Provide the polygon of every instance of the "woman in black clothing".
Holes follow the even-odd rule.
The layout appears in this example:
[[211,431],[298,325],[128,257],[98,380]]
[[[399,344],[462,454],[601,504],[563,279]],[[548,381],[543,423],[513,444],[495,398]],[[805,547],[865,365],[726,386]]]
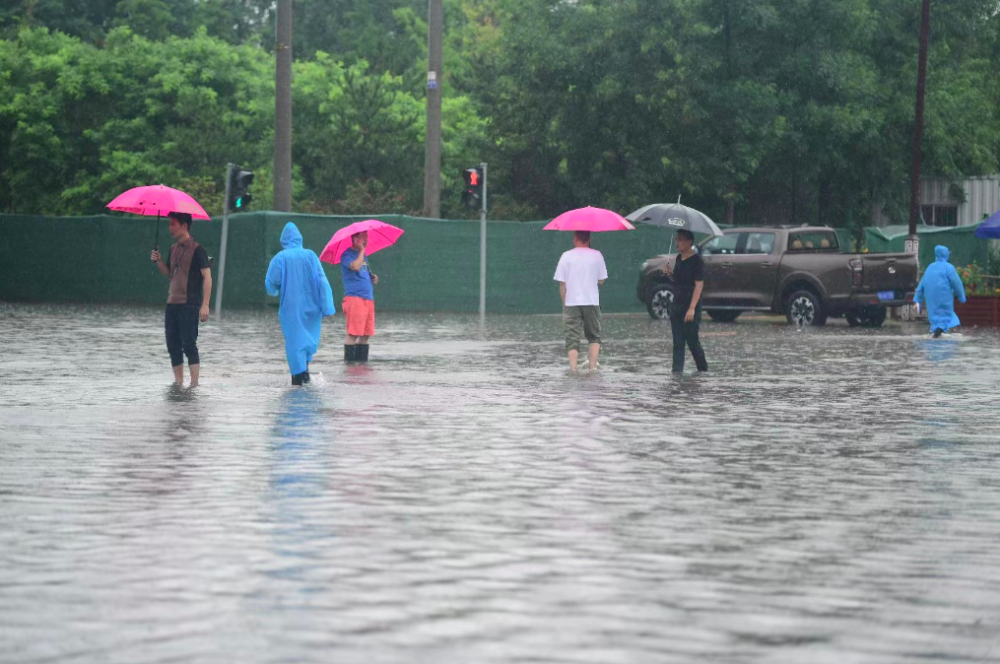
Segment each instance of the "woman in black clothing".
[[680,252],[676,258],[673,270],[668,264],[663,267],[663,272],[674,279],[674,298],[670,311],[670,317],[673,339],[673,372],[678,373],[683,371],[685,356],[685,343],[688,345],[699,372],[708,370],[705,354],[698,337],[702,311],[700,301],[704,285],[705,267],[703,259],[693,248],[693,234],[686,230],[678,230],[675,234],[676,244]]

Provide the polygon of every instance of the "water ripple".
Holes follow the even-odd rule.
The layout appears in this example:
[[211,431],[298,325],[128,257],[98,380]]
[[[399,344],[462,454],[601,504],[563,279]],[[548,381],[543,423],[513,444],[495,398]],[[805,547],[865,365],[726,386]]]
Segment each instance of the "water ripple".
[[658,662],[1000,662],[1000,420],[995,407],[1000,369],[1000,339],[979,331],[932,343],[916,325],[861,332],[839,324],[802,332],[765,318],[704,327],[711,374],[670,376],[668,327],[637,316],[608,316],[601,372],[592,376],[566,375],[557,317],[491,317],[483,328],[475,316],[381,314],[369,365],[346,367],[338,360],[342,322],[327,327],[309,388],[289,387],[280,332],[271,313],[236,312],[203,327],[204,385],[194,393],[170,388],[160,310],[0,304],[0,637],[0,661],[6,663],[79,662],[615,663]]

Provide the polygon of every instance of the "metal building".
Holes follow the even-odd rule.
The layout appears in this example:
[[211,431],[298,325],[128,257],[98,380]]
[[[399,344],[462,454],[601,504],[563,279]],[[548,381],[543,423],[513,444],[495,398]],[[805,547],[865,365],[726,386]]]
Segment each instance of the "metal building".
[[[925,224],[936,226],[960,226],[974,224],[1000,210],[1000,174],[984,176],[977,176],[957,181],[946,178],[930,177],[921,179],[920,186],[921,216]],[[882,209],[875,209],[872,216],[873,225],[882,226],[898,223],[905,223],[905,220],[891,221]]]

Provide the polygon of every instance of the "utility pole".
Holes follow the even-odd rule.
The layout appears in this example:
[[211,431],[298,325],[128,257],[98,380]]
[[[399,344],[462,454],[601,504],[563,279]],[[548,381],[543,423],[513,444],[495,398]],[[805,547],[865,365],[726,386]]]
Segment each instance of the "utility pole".
[[427,111],[425,149],[425,170],[423,216],[430,218],[440,218],[441,125],[442,40],[443,26],[443,0],[429,0],[428,43],[427,100]]
[[[922,142],[927,63],[929,34],[930,0],[923,0],[919,47],[914,136],[911,169],[911,197],[908,224],[908,234],[904,243],[904,251],[912,254],[916,257],[919,271],[919,237],[917,233],[917,223],[920,216],[920,185]],[[916,320],[916,306],[911,304],[903,307],[901,311],[903,320]]]
[[276,72],[275,80],[276,84],[274,175],[274,196],[273,209],[277,211],[291,211],[292,137],[292,100],[291,96],[292,56],[292,0],[277,0]]
[[930,0],[923,0],[920,40],[918,62],[918,72],[912,162],[911,181],[911,197],[907,246],[906,250],[911,251],[912,242],[912,253],[917,253],[918,241],[916,226],[920,215],[920,185],[922,138],[924,122],[924,109],[929,32]]
[[487,172],[487,164],[484,162],[480,164],[482,171],[482,191],[480,215],[480,290],[479,312],[481,320],[485,318],[486,304],[486,260],[487,238],[487,185],[488,181]]

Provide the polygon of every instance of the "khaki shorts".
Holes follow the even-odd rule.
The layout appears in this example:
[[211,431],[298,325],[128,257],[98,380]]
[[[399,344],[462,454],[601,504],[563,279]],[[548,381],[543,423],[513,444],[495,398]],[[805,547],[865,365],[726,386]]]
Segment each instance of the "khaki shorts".
[[575,350],[580,351],[580,336],[586,337],[588,343],[601,343],[601,335],[602,329],[601,312],[599,306],[592,305],[588,306],[563,306],[563,318],[566,347],[566,351]]

